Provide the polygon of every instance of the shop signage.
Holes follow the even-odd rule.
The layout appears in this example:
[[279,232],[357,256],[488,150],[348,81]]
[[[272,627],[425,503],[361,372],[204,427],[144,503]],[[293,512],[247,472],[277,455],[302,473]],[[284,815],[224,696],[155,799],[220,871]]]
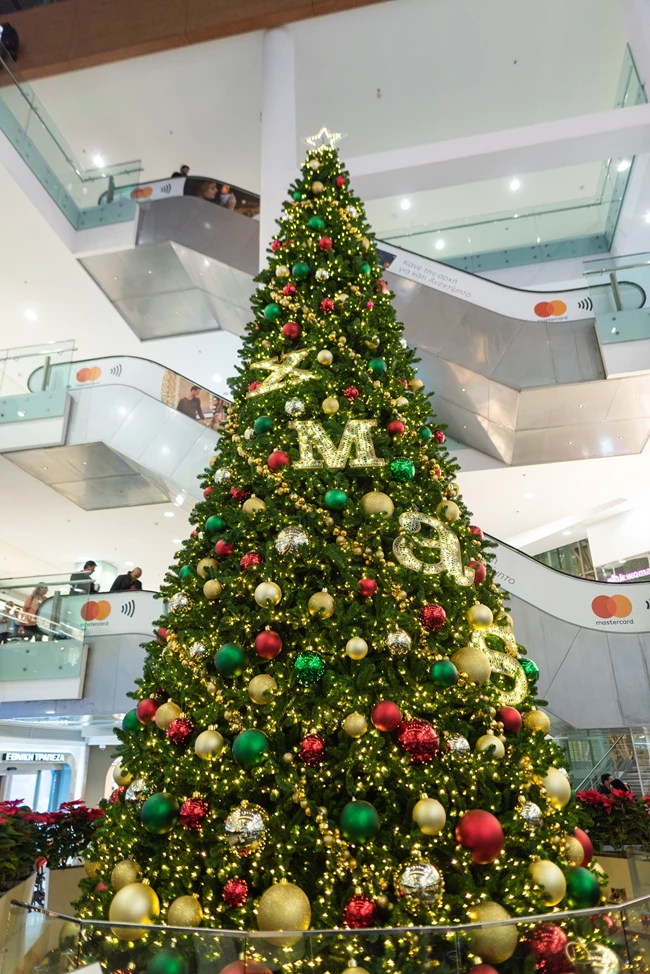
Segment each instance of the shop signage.
[[61,763],[65,761],[65,756],[63,753],[51,752],[4,752],[1,759],[6,762],[52,762]]

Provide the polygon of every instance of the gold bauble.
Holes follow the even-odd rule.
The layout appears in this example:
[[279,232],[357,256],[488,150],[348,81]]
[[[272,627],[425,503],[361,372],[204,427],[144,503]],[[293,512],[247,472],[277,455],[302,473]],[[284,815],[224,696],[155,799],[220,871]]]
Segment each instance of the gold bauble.
[[80,939],[82,930],[78,923],[71,921],[67,921],[61,926],[58,939],[59,947],[63,950],[70,950],[76,947]]
[[317,354],[317,358],[318,362],[322,365],[329,366],[333,361],[333,353],[327,349],[323,349]]
[[[257,920],[258,928],[263,931],[279,931],[283,930],[296,931],[308,929],[311,919],[311,908],[309,900],[304,892],[296,885],[286,882],[280,882],[267,889],[262,895],[259,902],[257,914]],[[287,946],[295,942],[295,938],[268,938],[271,943]]]
[[88,861],[84,861],[83,867],[86,874],[90,879],[97,879],[99,872],[100,868],[100,864],[96,862]]
[[423,798],[418,801],[413,809],[412,818],[418,826],[421,832],[426,835],[434,835],[439,833],[444,828],[446,821],[446,813],[444,808],[440,802],[434,799],[428,798]]
[[566,836],[565,855],[570,865],[575,866],[580,866],[585,858],[585,852],[581,843],[573,836]]
[[491,668],[489,660],[486,654],[481,650],[476,647],[468,646],[458,649],[451,657],[451,661],[455,665],[459,672],[465,674],[471,681],[480,685],[487,683],[490,678],[491,672]]
[[[114,923],[119,921],[143,925],[150,925],[159,914],[160,908],[158,897],[151,887],[142,883],[134,883],[126,886],[116,893],[109,907],[109,920]],[[112,932],[119,940],[138,940],[145,936],[147,931],[143,930],[124,928],[113,928]]]
[[571,797],[571,787],[568,778],[561,772],[554,768],[549,768],[546,776],[542,779],[542,783],[547,792],[547,797],[550,804],[559,809],[564,807],[569,801]]
[[272,582],[263,582],[258,585],[255,590],[255,601],[262,607],[268,608],[278,604],[282,597],[282,591],[276,583]]
[[322,401],[321,407],[323,411],[327,415],[333,415],[337,413],[340,407],[339,401],[335,398],[329,397]]
[[[470,948],[472,952],[480,956],[483,961],[492,964],[502,963],[511,957],[517,947],[518,939],[517,925],[512,924],[478,929],[470,932]],[[511,917],[502,906],[492,901],[486,901],[470,909],[469,914],[471,922],[480,922],[484,923],[501,920],[506,920]]]
[[203,585],[203,593],[207,599],[215,599],[219,597],[223,590],[223,584],[217,579],[210,579]]
[[475,747],[475,751],[479,753],[487,751],[491,747],[494,749],[490,756],[497,759],[503,758],[505,754],[505,747],[501,740],[493,734],[485,734],[478,738]]
[[452,482],[447,485],[446,490],[448,496],[452,499],[454,499],[458,497],[460,493],[460,486],[457,482]]
[[357,661],[362,659],[368,654],[368,643],[360,637],[352,637],[346,644],[346,654],[353,660]]
[[441,519],[451,523],[455,522],[460,518],[461,514],[460,508],[458,506],[453,500],[444,500],[436,506],[436,515]]
[[167,917],[167,924],[171,926],[197,927],[201,923],[203,916],[203,911],[200,903],[197,897],[190,895],[183,895],[175,899],[169,906]]
[[133,775],[122,767],[121,761],[114,766],[112,774],[114,782],[118,786],[128,786],[133,780]]
[[210,557],[205,557],[198,562],[196,569],[198,575],[202,578],[207,578],[207,568],[213,569],[217,568],[218,564],[217,559]]
[[471,606],[467,613],[467,618],[471,626],[477,629],[482,630],[486,629],[493,624],[493,614],[489,607],[482,604],[478,603]]
[[566,880],[563,872],[556,864],[548,860],[540,860],[530,864],[529,869],[533,882],[544,890],[544,902],[546,906],[555,906],[562,900],[566,892]]
[[251,699],[254,703],[261,705],[268,704],[271,700],[277,688],[277,683],[272,677],[266,674],[261,674],[254,677],[250,682],[248,688],[248,692]]
[[523,715],[523,723],[526,729],[543,733],[545,735],[549,733],[551,728],[550,720],[545,712],[541,710],[532,710]]
[[259,511],[266,509],[266,505],[264,501],[253,494],[242,504],[242,511],[248,515],[252,515]]
[[130,884],[139,882],[142,875],[141,868],[135,861],[127,859],[117,864],[113,869],[111,873],[111,884],[114,888],[117,891]]
[[318,195],[323,192],[324,188],[324,184],[320,181],[317,180],[312,183],[311,189],[314,194]]
[[370,239],[364,236],[361,240],[362,245],[365,249],[369,249],[370,245]]
[[413,378],[409,383],[409,387],[410,387],[412,391],[418,391],[424,387],[424,383],[421,379],[417,378]]
[[284,278],[289,276],[290,272],[289,268],[285,265],[277,265],[275,272],[275,276],[278,278]]
[[174,720],[181,716],[182,710],[173,701],[169,701],[160,706],[156,711],[154,719],[156,724],[159,729],[166,731],[169,724]]
[[326,592],[318,592],[311,596],[308,602],[308,610],[310,614],[316,616],[321,619],[325,619],[329,618],[333,615],[335,606],[334,599]]
[[224,749],[224,740],[221,734],[215,730],[208,729],[200,733],[197,738],[194,745],[195,754],[203,760],[208,761],[219,757]]
[[212,455],[209,461],[209,465],[210,467],[214,467],[217,462],[218,462],[219,458],[217,455]]
[[394,511],[394,505],[390,497],[384,493],[379,491],[372,491],[363,495],[361,499],[362,509],[366,515],[381,513],[385,514],[390,517]]
[[349,736],[353,738],[359,738],[365,734],[368,728],[368,724],[366,718],[358,712],[354,712],[345,718],[342,725],[344,732]]

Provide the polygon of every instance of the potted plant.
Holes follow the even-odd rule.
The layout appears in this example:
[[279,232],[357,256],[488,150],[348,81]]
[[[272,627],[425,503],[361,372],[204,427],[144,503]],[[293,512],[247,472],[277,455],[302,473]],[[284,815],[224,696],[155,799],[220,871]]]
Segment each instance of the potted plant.
[[5,928],[11,899],[31,901],[36,863],[39,856],[40,837],[37,816],[18,800],[0,802],[0,943]]
[[89,844],[95,829],[105,812],[100,808],[88,808],[82,800],[75,800],[61,805],[58,811],[46,814],[42,828],[41,847],[46,858],[49,873],[48,888],[48,908],[58,913],[67,913],[74,912],[72,904],[78,895],[78,883],[84,874],[83,863],[84,853]]

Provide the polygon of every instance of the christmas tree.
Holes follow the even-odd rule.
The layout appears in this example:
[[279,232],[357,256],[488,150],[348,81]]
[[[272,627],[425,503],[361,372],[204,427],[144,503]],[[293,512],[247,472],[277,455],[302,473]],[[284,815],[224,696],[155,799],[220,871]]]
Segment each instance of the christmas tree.
[[[97,919],[246,930],[289,930],[459,924],[598,904],[601,894],[587,836],[580,830],[561,753],[548,737],[549,717],[536,704],[537,666],[519,648],[490,565],[490,550],[461,500],[452,459],[392,307],[364,210],[329,138],[315,140],[288,200],[256,292],[230,410],[192,518],[195,527],[162,587],[169,609],[148,652],[134,710],[124,717],[113,801],[91,848],[80,915]],[[143,969],[159,947],[146,933],[116,926],[106,942],[113,968]],[[489,963],[503,963],[518,949],[517,928],[486,928],[468,939],[467,950]],[[559,925],[551,948],[562,951],[567,935]],[[521,945],[544,962],[544,945]]]

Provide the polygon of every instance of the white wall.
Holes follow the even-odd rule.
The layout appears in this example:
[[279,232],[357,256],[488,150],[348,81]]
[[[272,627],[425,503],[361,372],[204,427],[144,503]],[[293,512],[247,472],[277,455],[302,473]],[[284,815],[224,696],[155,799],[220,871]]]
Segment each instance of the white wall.
[[614,563],[636,555],[650,551],[650,507],[636,507],[628,511],[603,520],[588,527],[587,533],[594,565],[600,565]]

